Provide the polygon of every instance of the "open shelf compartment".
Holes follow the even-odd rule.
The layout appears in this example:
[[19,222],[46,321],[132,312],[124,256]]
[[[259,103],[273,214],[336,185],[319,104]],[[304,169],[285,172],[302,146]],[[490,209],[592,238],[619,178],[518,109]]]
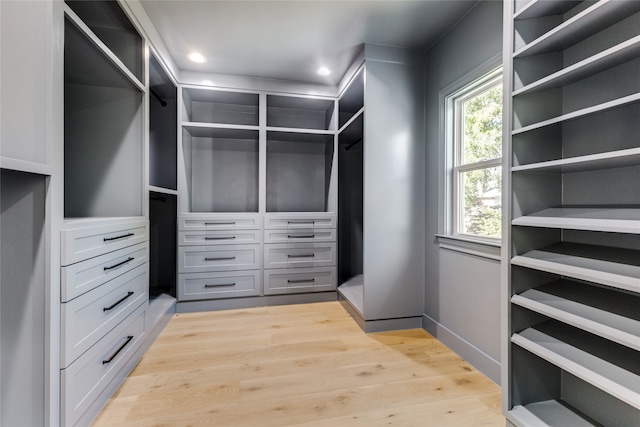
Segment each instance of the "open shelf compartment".
[[255,93],[236,92],[196,88],[184,87],[182,93],[182,121],[186,122],[249,126],[258,126],[259,122],[259,95]]
[[329,192],[331,182],[334,150],[334,135],[268,131],[267,136],[266,189],[266,212],[328,212]]
[[184,126],[182,141],[188,192],[191,212],[258,212],[258,156],[259,139],[257,130],[228,129],[192,126]]
[[333,126],[334,106],[336,102],[332,99],[312,98],[272,95],[267,95],[267,127],[294,128],[320,130],[331,130]]

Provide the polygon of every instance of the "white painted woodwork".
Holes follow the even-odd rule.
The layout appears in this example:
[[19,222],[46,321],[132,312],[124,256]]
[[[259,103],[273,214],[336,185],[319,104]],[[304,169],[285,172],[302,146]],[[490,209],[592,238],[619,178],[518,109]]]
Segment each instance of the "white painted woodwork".
[[261,277],[260,270],[242,271],[209,272],[205,273],[187,273],[179,275],[179,291],[178,298],[182,301],[237,297],[248,296],[256,296],[261,294]]
[[178,273],[191,273],[213,271],[248,270],[259,269],[261,266],[261,245],[257,244],[250,245],[230,245],[208,246],[183,246],[178,248]]
[[312,228],[305,228],[289,230],[273,229],[264,230],[264,243],[301,243],[324,242],[331,242],[336,241],[336,229],[316,229]]
[[264,269],[279,268],[306,267],[314,267],[331,266],[336,265],[336,243],[288,243],[284,244],[264,244]]
[[146,264],[132,269],[126,273],[62,305],[61,324],[63,330],[61,346],[61,368],[66,367],[133,312],[139,305],[147,303],[148,295],[148,269]]
[[297,293],[331,291],[336,289],[336,267],[330,267],[322,268],[316,267],[311,268],[264,269],[264,294],[267,295]]

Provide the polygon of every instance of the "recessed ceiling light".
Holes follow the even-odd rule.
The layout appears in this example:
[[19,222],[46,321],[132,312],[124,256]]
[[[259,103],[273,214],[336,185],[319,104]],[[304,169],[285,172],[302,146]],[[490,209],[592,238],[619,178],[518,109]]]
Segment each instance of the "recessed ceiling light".
[[187,55],[187,58],[192,61],[198,63],[203,63],[207,62],[207,58],[205,57],[201,54],[196,52],[192,52]]
[[331,74],[331,70],[326,67],[321,67],[317,70],[317,74],[321,76],[327,76]]

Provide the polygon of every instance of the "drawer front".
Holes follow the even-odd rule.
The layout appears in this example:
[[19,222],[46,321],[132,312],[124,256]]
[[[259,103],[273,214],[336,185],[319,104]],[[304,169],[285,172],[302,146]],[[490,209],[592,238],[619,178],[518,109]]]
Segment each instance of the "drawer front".
[[298,229],[297,228],[292,230],[264,230],[264,239],[265,243],[302,243],[325,242],[332,242],[336,241],[336,229],[316,229],[310,228],[306,229],[302,228]]
[[179,300],[197,300],[260,295],[261,288],[260,283],[261,279],[260,270],[235,272],[236,271],[213,273],[192,273],[179,275]]
[[62,367],[67,366],[93,345],[101,338],[135,310],[139,305],[147,302],[148,298],[147,290],[148,286],[148,269],[146,264],[136,268],[69,302],[61,305],[62,337]]
[[280,268],[303,267],[332,266],[336,264],[336,247],[335,243],[315,243],[311,244],[299,243],[292,243],[288,244],[264,244],[264,268]]
[[261,217],[256,214],[254,215],[186,215],[179,217],[179,231],[185,231],[227,230],[248,229],[261,229]]
[[325,268],[305,268],[265,270],[264,275],[264,295],[275,294],[298,293],[328,291],[336,290],[336,267],[327,267]]
[[261,243],[261,235],[260,230],[235,230],[223,231],[185,231],[179,232],[179,246],[201,246],[243,244],[252,244]]
[[106,389],[119,373],[142,343],[145,334],[146,312],[146,305],[142,305],[134,313],[112,330],[102,339],[67,368],[61,370],[62,418],[62,425],[74,425],[91,406],[102,391]]
[[336,228],[336,215],[332,213],[323,214],[321,213],[305,214],[302,213],[298,214],[265,214],[265,229],[289,229],[304,228],[308,229],[325,228]]
[[61,232],[61,265],[65,266],[143,242],[148,241],[148,222],[144,220],[100,226],[66,230]]
[[179,273],[239,270],[244,270],[261,269],[260,251],[261,245],[232,245],[179,247]]
[[61,292],[61,298],[62,302],[67,302],[136,267],[147,263],[148,259],[147,250],[147,243],[141,243],[136,245],[116,251],[75,264],[61,268],[61,277],[62,281]]

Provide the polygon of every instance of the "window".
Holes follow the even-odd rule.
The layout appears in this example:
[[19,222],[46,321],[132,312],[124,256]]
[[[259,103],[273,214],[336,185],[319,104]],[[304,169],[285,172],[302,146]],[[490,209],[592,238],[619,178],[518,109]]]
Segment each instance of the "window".
[[494,241],[501,239],[502,131],[502,70],[498,69],[486,76],[462,88],[446,98],[447,123],[449,137],[447,138],[449,158],[449,182],[450,196],[449,235]]

